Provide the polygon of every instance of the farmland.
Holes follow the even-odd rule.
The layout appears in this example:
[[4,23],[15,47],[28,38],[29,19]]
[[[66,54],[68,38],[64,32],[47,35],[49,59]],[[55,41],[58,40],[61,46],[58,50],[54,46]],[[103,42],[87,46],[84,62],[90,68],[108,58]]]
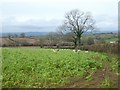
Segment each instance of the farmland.
[[87,88],[93,87],[91,88],[114,87],[118,87],[118,61],[118,57],[115,55],[111,55],[104,53],[80,51],[81,52],[73,52],[73,50],[67,49],[60,49],[58,52],[57,49],[54,53],[53,49],[30,48],[29,48],[2,48],[2,59],[3,57],[2,64],[2,73],[3,77],[2,84],[3,88],[7,87],[11,87],[16,88],[16,87],[25,88],[44,88],[61,87],[59,88],[66,87],[70,88],[75,87],[79,87],[84,88],[89,87]]

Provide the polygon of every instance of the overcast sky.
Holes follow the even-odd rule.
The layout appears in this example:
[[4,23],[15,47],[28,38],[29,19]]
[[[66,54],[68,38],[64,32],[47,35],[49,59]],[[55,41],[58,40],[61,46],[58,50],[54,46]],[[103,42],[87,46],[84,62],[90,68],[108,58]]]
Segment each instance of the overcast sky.
[[59,26],[64,18],[65,13],[73,9],[78,9],[81,11],[87,12],[91,12],[91,13],[93,17],[96,21],[96,24],[98,28],[102,30],[108,29],[116,29],[117,31],[118,19],[118,1],[120,0],[2,0],[1,5],[2,17],[0,14],[0,22],[2,19],[2,25],[5,26],[26,26],[32,25],[33,26],[46,26],[44,27],[51,26]]

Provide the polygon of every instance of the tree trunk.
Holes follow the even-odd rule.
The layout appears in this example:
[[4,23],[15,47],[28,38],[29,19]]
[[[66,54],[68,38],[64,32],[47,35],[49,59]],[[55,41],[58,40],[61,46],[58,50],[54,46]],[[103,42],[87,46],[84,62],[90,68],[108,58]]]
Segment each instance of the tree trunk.
[[78,38],[78,48],[76,49],[80,49],[81,43],[81,35],[79,35]]
[[81,39],[79,37],[78,45],[78,49],[80,49],[81,43]]

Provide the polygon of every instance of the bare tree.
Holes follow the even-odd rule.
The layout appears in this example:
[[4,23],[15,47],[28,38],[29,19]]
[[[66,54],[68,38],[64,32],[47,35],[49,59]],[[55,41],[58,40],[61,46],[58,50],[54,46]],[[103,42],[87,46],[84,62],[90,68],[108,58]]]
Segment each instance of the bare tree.
[[73,34],[75,33],[70,32],[65,34],[66,37],[65,37],[67,41],[75,43],[74,44],[74,49],[77,45],[77,39],[75,35]]
[[47,38],[49,42],[48,41],[49,46],[51,46],[52,48],[53,45],[58,43],[57,36],[58,35],[54,32],[50,32],[47,36]]
[[58,44],[63,44],[64,42],[64,35],[65,35],[63,31],[62,31],[58,28],[56,31],[56,38],[58,42]]
[[76,45],[75,48],[77,52],[78,48],[80,48],[82,34],[90,30],[94,30],[94,26],[95,22],[92,18],[91,15],[90,15],[87,13],[82,12],[76,9],[74,10],[73,10],[65,14],[65,18],[64,22],[62,26],[60,26],[61,29],[67,31],[68,32],[72,32],[73,34],[73,39],[76,44],[74,45]]

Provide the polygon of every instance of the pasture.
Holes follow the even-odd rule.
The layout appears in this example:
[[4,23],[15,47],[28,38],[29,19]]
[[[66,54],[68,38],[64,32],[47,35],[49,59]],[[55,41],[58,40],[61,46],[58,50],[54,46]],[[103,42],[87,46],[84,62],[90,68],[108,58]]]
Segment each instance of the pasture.
[[2,51],[2,74],[3,78],[2,83],[2,87],[5,88],[9,87],[16,88],[16,87],[23,88],[46,88],[61,87],[59,88],[66,87],[77,87],[86,88],[93,87],[91,88],[110,87],[117,87],[118,79],[118,57],[115,55],[111,55],[104,53],[93,52],[87,51],[74,52],[73,50],[67,49],[60,49],[59,51],[51,49],[31,48],[3,48]]

